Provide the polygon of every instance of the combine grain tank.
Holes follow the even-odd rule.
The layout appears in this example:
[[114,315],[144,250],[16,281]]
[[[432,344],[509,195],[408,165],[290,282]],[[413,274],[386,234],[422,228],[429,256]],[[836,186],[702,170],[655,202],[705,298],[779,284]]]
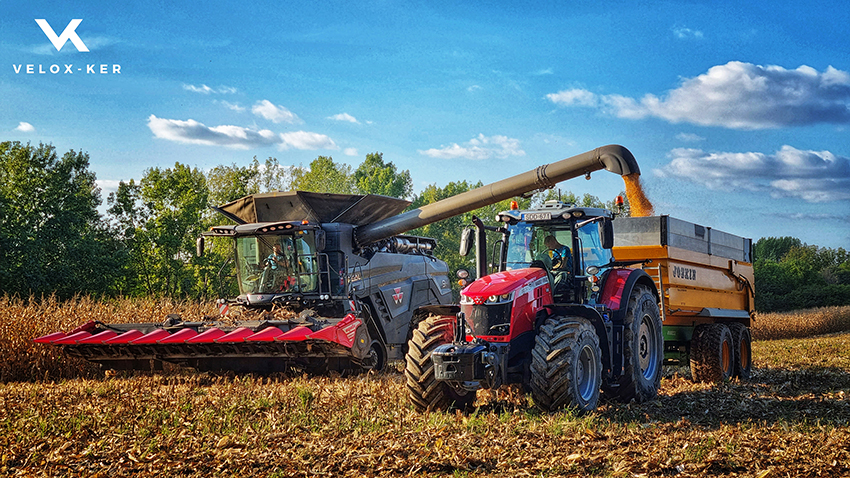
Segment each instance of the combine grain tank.
[[754,306],[752,240],[667,216],[652,217],[622,218],[614,221],[615,240],[614,257],[619,261],[646,261],[641,266],[653,279],[659,292],[665,347],[665,364],[687,364],[689,360],[695,380],[714,381],[732,376],[749,377],[752,366],[750,328]]

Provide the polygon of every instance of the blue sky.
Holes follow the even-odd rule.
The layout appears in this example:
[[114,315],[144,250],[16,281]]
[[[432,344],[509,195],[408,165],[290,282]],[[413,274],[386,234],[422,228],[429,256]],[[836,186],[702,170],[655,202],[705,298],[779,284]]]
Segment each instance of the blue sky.
[[[254,158],[277,157],[281,164],[307,164],[321,154],[355,166],[375,150],[413,176],[415,191],[457,180],[491,182],[607,144],[623,144],[636,155],[655,211],[751,238],[791,235],[820,246],[850,248],[850,9],[841,2],[471,2],[252,2],[245,4],[174,2],[0,2],[0,140],[52,143],[61,153],[70,149],[87,151],[105,197],[120,180],[139,179],[149,167],[172,167],[176,161],[206,170],[220,164],[246,165]],[[561,184],[561,189],[610,199],[624,189],[619,177],[599,171],[589,182],[579,178]],[[35,19],[45,19],[57,42],[67,39],[59,52]],[[79,51],[73,42],[74,33],[89,51]],[[66,31],[73,18],[83,21]]]

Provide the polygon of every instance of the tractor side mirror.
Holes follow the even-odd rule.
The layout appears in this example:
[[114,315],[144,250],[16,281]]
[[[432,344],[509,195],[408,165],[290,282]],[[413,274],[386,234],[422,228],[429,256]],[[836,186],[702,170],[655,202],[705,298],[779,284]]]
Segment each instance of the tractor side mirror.
[[326,236],[324,230],[317,230],[315,236],[315,244],[317,252],[324,251],[326,244]]
[[203,257],[204,253],[204,238],[205,237],[201,236],[196,240],[196,256],[199,258]]
[[598,223],[599,233],[601,240],[602,247],[606,249],[611,249],[614,245],[614,235],[612,219],[605,218]]
[[460,241],[460,245],[459,252],[460,256],[467,256],[472,246],[473,236],[474,230],[470,227],[466,227],[462,232]]

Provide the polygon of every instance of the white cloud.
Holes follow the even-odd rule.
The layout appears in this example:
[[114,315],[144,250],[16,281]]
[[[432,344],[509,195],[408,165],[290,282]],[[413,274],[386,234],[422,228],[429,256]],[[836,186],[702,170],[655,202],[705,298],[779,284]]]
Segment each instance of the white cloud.
[[35,127],[31,124],[27,122],[19,122],[18,126],[14,129],[15,131],[24,132],[33,132],[35,131]]
[[688,38],[702,39],[704,36],[702,31],[697,30],[693,30],[687,27],[677,26],[672,29],[673,33],[677,38],[682,39],[690,39]]
[[469,92],[472,92],[477,91],[482,89],[481,86],[476,84],[477,85],[472,85],[467,88],[468,93]]
[[225,101],[221,100],[223,101],[215,101],[219,104],[220,104],[226,108],[232,110],[232,111],[241,112],[245,111],[246,108],[236,103],[232,103]]
[[505,158],[509,156],[522,156],[526,153],[521,149],[519,140],[498,135],[489,137],[479,134],[479,136],[470,140],[462,146],[455,143],[449,146],[440,148],[434,148],[426,150],[419,150],[419,153],[433,158],[446,159],[468,159],[477,160],[488,159],[493,157],[500,158]]
[[183,84],[183,89],[189,91],[197,93],[206,94],[232,94],[237,92],[238,90],[233,87],[221,86],[217,88],[213,88],[206,85],[202,84],[198,86],[187,84]]
[[237,126],[225,125],[210,127],[191,119],[187,120],[178,120],[159,118],[152,114],[148,119],[148,126],[153,133],[155,137],[181,143],[221,146],[238,149],[244,149],[279,144],[280,140],[279,136],[269,130],[256,130]]
[[350,122],[352,123],[359,124],[359,122],[356,118],[351,115],[347,113],[342,113],[331,116],[327,118],[330,119],[338,121]]
[[358,156],[359,154],[357,149],[355,148],[347,148],[343,150],[343,153],[347,156]]
[[339,149],[333,140],[324,134],[301,131],[280,134],[281,143],[280,145],[281,149],[288,149],[293,148],[301,150],[332,149]]
[[850,200],[850,158],[837,156],[828,151],[804,151],[786,145],[773,154],[753,152],[737,153],[728,152],[706,153],[701,150],[681,148],[671,151],[672,161],[661,169],[653,170],[657,176],[687,179],[704,185],[712,189],[768,192],[775,197],[794,197],[809,202],[821,202]]
[[701,142],[705,140],[705,138],[699,135],[692,133],[680,133],[676,135],[677,139],[684,142]]
[[557,105],[569,107],[574,106],[600,108],[604,113],[627,119],[641,119],[647,117],[657,117],[676,124],[680,122],[745,130],[809,125],[823,123],[850,124],[850,73],[829,66],[822,73],[805,65],[791,71],[779,66],[763,66],[740,62],[730,62],[709,69],[707,73],[684,80],[678,88],[671,90],[662,98],[649,93],[638,99],[617,95],[598,95],[585,89],[570,89],[547,95],[548,99]]
[[564,90],[557,93],[548,94],[546,97],[555,104],[563,106],[585,106],[594,107],[598,105],[599,101],[599,97],[595,94],[589,91],[582,89],[571,89],[569,90]]
[[263,100],[256,103],[252,108],[252,113],[258,116],[262,117],[275,123],[279,123],[284,122],[292,124],[301,123],[300,118],[285,107],[279,105],[275,105],[268,100]]

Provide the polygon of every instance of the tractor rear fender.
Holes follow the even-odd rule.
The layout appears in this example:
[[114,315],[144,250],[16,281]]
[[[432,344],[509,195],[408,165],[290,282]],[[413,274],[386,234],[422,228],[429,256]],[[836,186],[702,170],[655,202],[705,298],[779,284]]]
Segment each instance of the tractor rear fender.
[[545,322],[546,318],[554,316],[566,317],[571,316],[578,316],[587,319],[593,326],[598,336],[602,354],[602,360],[603,370],[611,370],[612,364],[612,335],[606,326],[602,316],[599,311],[592,307],[583,305],[548,305],[538,314],[535,326],[535,330],[539,330],[539,327]]
[[655,284],[651,277],[644,271],[640,269],[623,268],[625,269],[611,269],[606,275],[602,287],[602,294],[598,302],[607,307],[613,311],[613,315],[612,319],[615,324],[623,324],[628,309],[629,301],[632,292],[637,284],[643,285],[649,288],[652,292],[657,302],[659,297]]

